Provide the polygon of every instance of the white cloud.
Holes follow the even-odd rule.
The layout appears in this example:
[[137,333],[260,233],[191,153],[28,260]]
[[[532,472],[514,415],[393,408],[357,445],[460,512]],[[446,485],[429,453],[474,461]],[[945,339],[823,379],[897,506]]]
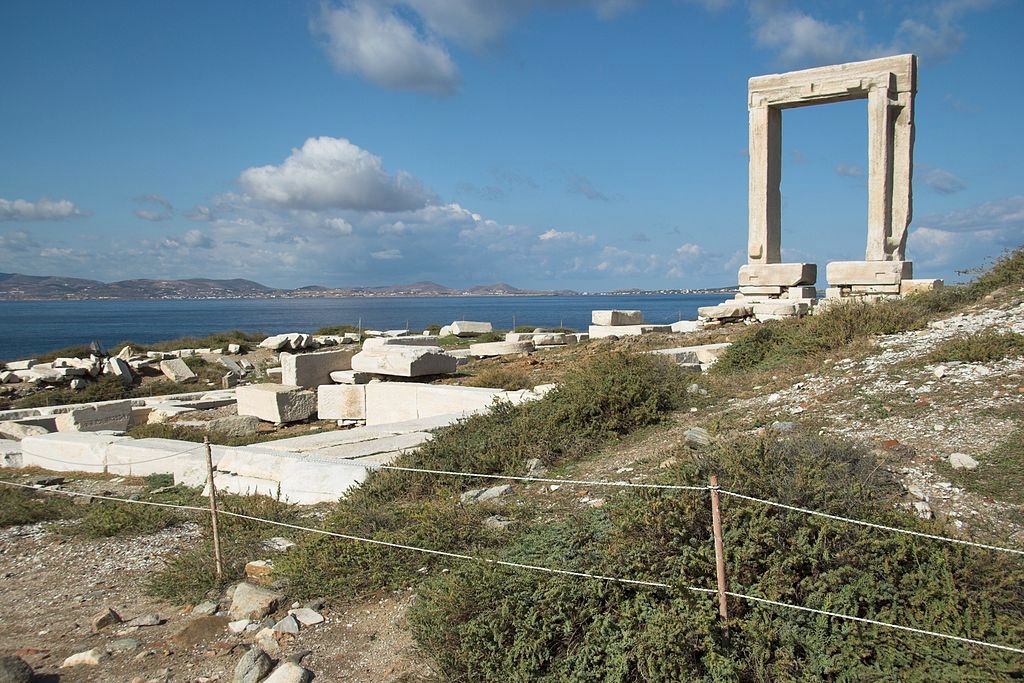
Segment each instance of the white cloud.
[[966,183],[956,176],[946,170],[939,168],[933,168],[926,171],[923,178],[926,185],[938,192],[946,195],[955,193],[966,188]]
[[701,256],[704,252],[703,248],[696,244],[690,243],[685,243],[675,250],[675,252],[678,256],[686,258],[695,258]]
[[16,230],[0,235],[0,254],[6,253],[23,252],[35,249],[41,246],[32,237],[29,232],[21,230]]
[[301,149],[293,149],[291,154],[282,164],[248,168],[241,173],[239,181],[244,190],[258,200],[286,208],[316,210],[332,208],[371,211],[393,212],[419,208],[426,204],[429,194],[417,179],[402,170],[391,176],[384,171],[381,159],[345,139],[325,136],[306,140]]
[[203,232],[197,229],[192,229],[184,233],[181,240],[184,245],[188,247],[209,249],[213,247],[213,242],[211,238]]
[[394,260],[402,258],[402,252],[398,249],[394,248],[371,252],[371,257],[378,260]]
[[824,21],[798,10],[779,7],[777,3],[762,2],[754,2],[751,8],[756,46],[774,50],[778,53],[780,61],[786,64],[821,64],[845,61],[853,51],[852,45],[859,36],[859,32],[855,27],[838,25]]
[[138,197],[134,201],[142,206],[134,211],[134,215],[144,220],[155,222],[166,220],[173,216],[173,208],[170,202],[165,198],[156,194],[150,194]]
[[349,222],[342,218],[338,217],[334,217],[324,220],[323,227],[332,234],[339,235],[351,235],[353,231],[353,227]]
[[1024,243],[1024,195],[1017,195],[987,202],[963,209],[923,217],[909,235],[908,246],[916,263],[932,267],[949,266],[959,268],[976,265],[986,258],[994,257],[1003,250],[1015,248]]
[[42,198],[35,202],[19,199],[9,200],[0,198],[0,221],[57,220],[85,215],[73,202],[65,199],[53,200]]
[[441,95],[452,95],[458,88],[460,80],[458,70],[443,44],[431,35],[425,35],[386,4],[360,0],[348,6],[332,8],[325,5],[318,20],[314,24],[314,31],[326,36],[326,49],[334,65],[341,71],[358,74],[377,84],[391,89],[421,91]]
[[186,217],[190,220],[197,222],[207,222],[214,219],[214,215],[211,207],[200,205],[195,207],[186,214]]
[[551,241],[564,242],[578,244],[593,244],[596,240],[595,235],[585,235],[572,231],[559,231],[552,228],[539,235],[537,240],[544,241]]

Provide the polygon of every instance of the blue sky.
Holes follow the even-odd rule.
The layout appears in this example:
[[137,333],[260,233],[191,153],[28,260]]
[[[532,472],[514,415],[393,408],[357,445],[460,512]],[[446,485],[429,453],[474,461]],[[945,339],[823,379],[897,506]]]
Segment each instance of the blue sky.
[[[422,0],[144,3],[5,0],[0,15],[0,271],[118,280],[131,278],[242,277],[281,287],[379,285],[431,280],[455,287],[504,281],[522,288],[598,291],[632,287],[656,289],[732,285],[745,258],[747,211],[747,79],[757,75],[907,52],[920,55],[914,207],[908,250],[917,277],[964,278],[956,274],[1024,243],[1022,28],[1024,3],[1012,0],[946,0],[938,2],[812,2],[703,0]],[[783,138],[783,256],[786,261],[826,262],[865,258],[867,118],[863,101],[786,111]]]

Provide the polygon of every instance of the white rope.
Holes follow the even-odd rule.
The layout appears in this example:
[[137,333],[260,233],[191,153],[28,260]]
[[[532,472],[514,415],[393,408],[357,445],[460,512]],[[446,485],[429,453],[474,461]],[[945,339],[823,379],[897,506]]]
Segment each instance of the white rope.
[[858,622],[895,629],[918,634],[937,637],[980,646],[998,649],[1015,653],[1024,654],[1024,649],[1010,646],[996,644],[968,638],[875,620],[785,603],[764,598],[756,597],[729,591],[725,591],[726,595],[737,598],[821,615],[830,617]]
[[[248,515],[219,510],[220,514],[285,528],[399,549],[458,559],[533,571],[633,585],[670,589],[676,587],[666,583],[621,578],[553,568],[468,555],[355,536],[283,522],[269,520]],[[800,606],[734,592],[726,591],[726,595],[737,598],[831,617],[864,623],[996,649],[1023,654],[1024,649],[932,631]],[[53,489],[53,492],[119,502],[204,512],[209,512],[208,508],[128,499]],[[682,589],[704,594],[717,594],[717,590],[692,586],[681,586]],[[0,484],[38,490],[35,486],[0,480]]]
[[1024,550],[1003,547],[920,532],[854,519],[762,499],[733,492],[723,489],[719,489],[720,494],[811,515],[882,530],[953,543],[990,550],[1020,555],[1024,555]]
[[600,486],[634,488],[645,488],[671,490],[710,491],[710,486],[650,484],[646,483],[636,483],[617,481],[602,481],[574,480],[507,475],[471,473],[467,472],[439,470],[385,465],[380,465],[370,468],[419,473],[434,474],[475,478],[484,478],[530,482],[549,483],[563,485],[567,484],[589,486]]

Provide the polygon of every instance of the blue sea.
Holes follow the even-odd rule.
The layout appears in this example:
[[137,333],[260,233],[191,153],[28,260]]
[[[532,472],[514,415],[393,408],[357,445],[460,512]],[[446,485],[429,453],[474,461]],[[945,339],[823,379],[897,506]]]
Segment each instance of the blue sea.
[[592,309],[642,310],[645,322],[664,324],[696,317],[697,307],[719,303],[729,296],[722,294],[691,295],[476,296],[454,297],[367,297],[275,299],[23,301],[0,301],[0,361],[26,358],[49,351],[98,341],[105,350],[127,340],[142,344],[188,336],[200,336],[228,330],[274,334],[289,332],[314,332],[324,326],[351,324],[367,329],[407,329],[421,331],[431,324],[442,325],[457,320],[489,321],[497,330],[509,330],[516,326],[565,327],[584,332],[590,324]]

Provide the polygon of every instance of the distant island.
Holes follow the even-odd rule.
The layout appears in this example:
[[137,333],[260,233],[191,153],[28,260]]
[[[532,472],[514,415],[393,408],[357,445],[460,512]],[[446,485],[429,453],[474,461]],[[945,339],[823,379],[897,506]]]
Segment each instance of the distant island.
[[641,290],[637,289],[617,290],[610,292],[579,292],[571,290],[544,291],[520,289],[504,283],[478,285],[463,289],[453,288],[427,281],[388,286],[335,288],[313,285],[292,289],[277,289],[247,279],[136,279],[107,283],[94,280],[56,276],[33,276],[14,273],[0,273],[0,301],[33,300],[161,299],[170,300],[193,299],[256,299],[279,298],[492,296],[546,296],[684,294],[731,293],[735,288]]

